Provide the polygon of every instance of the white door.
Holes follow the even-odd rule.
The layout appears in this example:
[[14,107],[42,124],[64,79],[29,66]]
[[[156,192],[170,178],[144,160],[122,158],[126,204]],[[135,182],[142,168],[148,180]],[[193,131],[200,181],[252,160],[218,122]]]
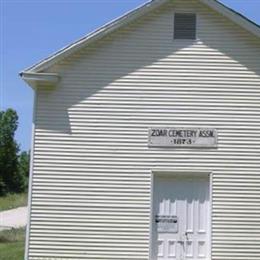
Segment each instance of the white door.
[[153,219],[153,232],[152,255],[152,260],[210,260],[210,231],[209,208],[209,182],[207,178],[167,178],[159,177],[154,180]]

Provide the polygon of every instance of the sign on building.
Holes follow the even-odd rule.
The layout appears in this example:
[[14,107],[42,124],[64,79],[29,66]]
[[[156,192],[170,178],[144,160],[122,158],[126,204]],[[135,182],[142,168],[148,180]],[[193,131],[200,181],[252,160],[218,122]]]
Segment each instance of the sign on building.
[[154,128],[150,128],[149,131],[148,145],[151,147],[199,147],[212,148],[217,147],[217,133],[216,129],[202,128],[165,128],[158,127]]

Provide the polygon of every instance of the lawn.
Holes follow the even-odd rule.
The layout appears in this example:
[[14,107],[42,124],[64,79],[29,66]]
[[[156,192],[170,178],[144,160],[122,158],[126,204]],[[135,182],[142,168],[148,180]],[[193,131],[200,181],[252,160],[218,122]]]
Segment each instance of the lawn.
[[24,258],[24,250],[25,232],[25,228],[18,228],[20,229],[16,229],[0,231],[0,260],[23,260]]
[[[19,229],[15,229],[0,231],[0,260],[23,260],[24,258],[24,254],[25,232],[25,228],[17,228]],[[9,194],[3,197],[0,197],[0,211],[6,210],[19,207],[22,206],[26,206],[27,204],[27,193],[22,193],[20,194]]]
[[9,194],[5,196],[1,197],[0,198],[0,211],[6,210],[18,207],[25,206],[27,205],[27,193],[21,193],[19,194]]

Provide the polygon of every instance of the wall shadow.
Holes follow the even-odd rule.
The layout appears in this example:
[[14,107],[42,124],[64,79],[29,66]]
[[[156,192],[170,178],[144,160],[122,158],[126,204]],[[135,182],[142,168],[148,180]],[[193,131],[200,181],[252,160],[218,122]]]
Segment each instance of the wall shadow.
[[[169,5],[166,5],[155,12],[162,14],[162,22],[160,22],[159,15],[155,19],[151,14],[139,19],[129,26],[127,30],[123,28],[103,38],[97,42],[80,51],[72,56],[69,61],[65,61],[57,66],[53,68],[51,72],[60,72],[62,79],[55,90],[39,93],[39,98],[37,115],[42,115],[36,119],[37,128],[68,134],[72,134],[71,121],[74,117],[70,115],[70,110],[77,105],[91,103],[96,93],[112,84],[116,83],[117,87],[123,92],[126,87],[123,83],[120,87],[121,80],[125,81],[129,78],[129,84],[135,85],[130,78],[139,70],[148,70],[151,66],[160,68],[163,62],[165,66],[172,66],[176,67],[178,62],[174,61],[173,55],[177,54],[184,58],[182,66],[189,65],[184,59],[189,58],[198,59],[193,64],[204,62],[205,66],[210,63],[214,66],[216,60],[218,60],[220,66],[225,63],[225,67],[224,71],[228,71],[232,74],[234,66],[240,68],[244,67],[249,71],[249,75],[256,74],[255,82],[260,84],[260,79],[259,56],[260,55],[259,40],[247,32],[242,30],[230,22],[231,26],[226,29],[221,30],[213,24],[218,29],[210,31],[205,30],[209,28],[202,25],[207,21],[205,17],[201,20],[201,30],[197,31],[199,40],[195,41],[189,40],[173,40],[173,25],[168,23],[172,16],[172,10],[168,10]],[[219,55],[206,56],[194,55],[197,49],[208,51],[218,52]],[[150,78],[160,80],[151,70]],[[187,76],[192,72],[187,70]],[[148,75],[145,80],[149,83]],[[224,61],[229,58],[229,63]],[[210,71],[206,67],[205,72]],[[237,81],[234,78],[234,85]]]

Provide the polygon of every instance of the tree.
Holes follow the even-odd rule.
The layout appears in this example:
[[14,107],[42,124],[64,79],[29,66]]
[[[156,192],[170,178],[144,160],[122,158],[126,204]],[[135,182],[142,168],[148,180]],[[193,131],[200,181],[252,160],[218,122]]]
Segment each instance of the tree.
[[7,109],[6,111],[0,111],[0,194],[4,194],[8,192],[22,192],[25,188],[25,178],[21,174],[19,170],[18,163],[18,157],[19,147],[14,138],[16,130],[18,126],[18,116],[15,110],[11,109]]
[[19,157],[19,173],[22,178],[24,178],[24,182],[26,186],[25,188],[27,187],[28,183],[29,174],[30,170],[30,152],[22,151]]

